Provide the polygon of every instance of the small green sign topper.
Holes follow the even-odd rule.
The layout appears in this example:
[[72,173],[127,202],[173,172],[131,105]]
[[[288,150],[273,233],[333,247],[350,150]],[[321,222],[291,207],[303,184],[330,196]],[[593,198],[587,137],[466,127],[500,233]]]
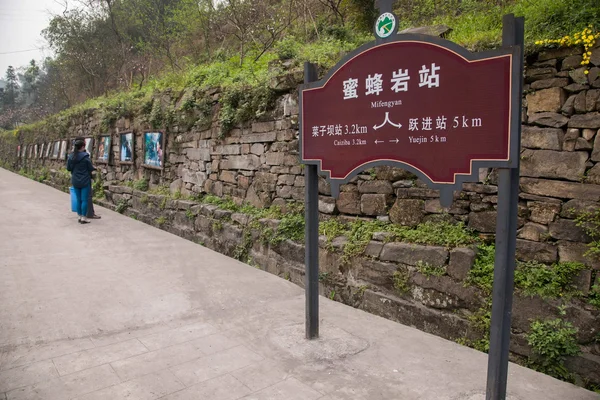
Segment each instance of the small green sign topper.
[[396,29],[396,17],[391,13],[387,12],[380,15],[376,22],[375,27],[375,32],[378,37],[383,39],[388,37],[395,33]]

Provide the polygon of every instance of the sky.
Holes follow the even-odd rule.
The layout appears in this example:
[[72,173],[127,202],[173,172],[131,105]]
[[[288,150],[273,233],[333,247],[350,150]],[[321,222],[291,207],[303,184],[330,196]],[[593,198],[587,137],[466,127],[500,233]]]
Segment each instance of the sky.
[[33,59],[40,62],[52,54],[40,31],[48,26],[52,14],[61,13],[64,9],[64,0],[0,0],[0,78],[4,78],[9,64],[16,68],[26,66]]

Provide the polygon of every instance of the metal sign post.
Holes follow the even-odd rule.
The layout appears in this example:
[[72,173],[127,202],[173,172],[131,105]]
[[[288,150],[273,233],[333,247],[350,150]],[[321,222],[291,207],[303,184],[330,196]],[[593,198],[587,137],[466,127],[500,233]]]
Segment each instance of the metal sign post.
[[319,336],[318,283],[318,173],[324,175],[331,185],[332,196],[337,197],[341,186],[365,169],[383,165],[399,167],[412,172],[430,187],[440,191],[440,201],[443,206],[451,206],[454,190],[461,190],[463,182],[478,181],[479,167],[500,168],[498,215],[487,395],[488,400],[505,399],[515,257],[520,145],[523,59],[523,19],[508,15],[504,17],[503,48],[475,54],[449,41],[432,36],[409,34],[397,35],[397,18],[392,12],[392,0],[379,0],[381,13],[374,26],[376,40],[357,49],[348,55],[318,81],[315,65],[305,64],[305,82],[300,91],[300,146],[301,162],[305,165],[306,191],[306,270],[306,337],[311,340]]
[[[507,377],[514,282],[518,203],[520,158],[517,154],[513,168],[503,168],[499,170],[495,260],[492,299],[492,308],[486,396],[487,400],[502,400],[506,398]],[[524,38],[524,18],[516,18],[512,15],[506,15],[503,20],[503,46],[507,47],[514,46],[523,50]],[[511,133],[515,136],[514,140],[520,143],[521,135],[521,124],[515,122]],[[518,93],[522,93],[522,78],[513,83]],[[521,111],[521,97],[520,97],[515,109]],[[519,77],[523,72],[523,63],[519,67]],[[520,114],[512,116],[520,121]]]
[[[319,275],[319,264],[318,229],[319,225],[318,206],[318,178],[317,165],[305,165],[305,219],[306,223],[305,238],[305,290],[306,310],[305,314],[306,322],[306,339],[316,339],[319,335],[319,283],[318,279]],[[305,84],[316,81],[318,79],[316,66],[310,63],[305,63],[304,70],[304,80]]]

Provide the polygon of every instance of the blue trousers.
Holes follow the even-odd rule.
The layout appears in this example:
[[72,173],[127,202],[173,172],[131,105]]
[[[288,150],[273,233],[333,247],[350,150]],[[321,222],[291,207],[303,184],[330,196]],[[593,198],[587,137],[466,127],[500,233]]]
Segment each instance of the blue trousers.
[[88,198],[90,191],[90,186],[82,188],[74,188],[77,201],[77,212],[78,216],[83,217],[87,216],[88,202]]

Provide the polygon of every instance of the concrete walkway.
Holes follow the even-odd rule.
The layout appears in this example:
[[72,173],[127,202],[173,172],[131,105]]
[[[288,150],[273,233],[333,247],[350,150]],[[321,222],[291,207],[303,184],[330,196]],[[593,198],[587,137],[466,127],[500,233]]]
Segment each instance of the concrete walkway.
[[[484,399],[487,356],[471,349],[323,298],[321,298],[322,339],[312,342],[304,340],[304,290],[284,280],[157,229],[105,209],[99,209],[102,219],[86,226],[79,225],[69,209],[69,195],[0,169],[0,399],[81,400],[158,399],[229,400],[240,399],[287,400]],[[516,365],[510,365],[509,398],[515,400],[569,400],[599,399],[598,395]]]

